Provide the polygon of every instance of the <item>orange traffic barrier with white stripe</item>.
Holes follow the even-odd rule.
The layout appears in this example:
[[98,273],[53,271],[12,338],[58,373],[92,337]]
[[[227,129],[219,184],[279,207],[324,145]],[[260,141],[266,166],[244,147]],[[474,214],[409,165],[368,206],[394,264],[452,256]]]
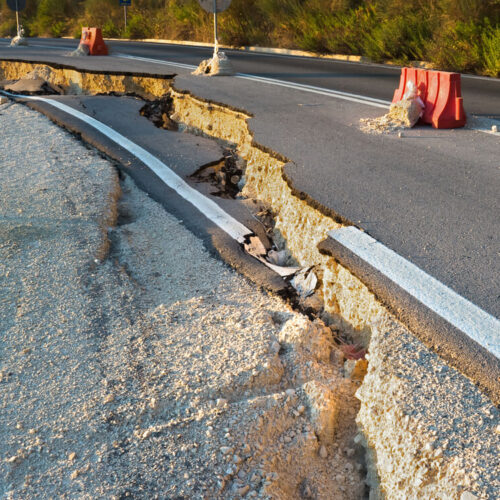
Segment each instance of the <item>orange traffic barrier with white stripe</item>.
[[420,122],[431,124],[434,128],[445,129],[463,127],[466,123],[466,117],[463,104],[463,99],[461,95],[461,75],[458,73],[454,73],[413,68],[402,68],[399,88],[395,91],[392,103],[400,101],[406,93],[408,82],[413,82],[417,90],[418,94],[425,106]]

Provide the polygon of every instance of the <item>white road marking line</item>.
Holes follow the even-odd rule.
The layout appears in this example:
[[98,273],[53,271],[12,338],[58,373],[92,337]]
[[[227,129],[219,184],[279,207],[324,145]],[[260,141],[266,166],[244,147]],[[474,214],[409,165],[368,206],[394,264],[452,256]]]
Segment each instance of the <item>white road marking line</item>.
[[[282,80],[255,76],[248,74],[237,73],[234,77],[242,79],[256,81],[263,83],[280,86],[293,89],[327,96],[373,106],[386,109],[390,106],[391,102],[354,94],[307,85],[284,81]],[[131,59],[182,68],[192,70],[196,69],[197,66],[190,65],[169,61],[165,61],[124,54],[114,54],[121,58]]]
[[500,359],[500,321],[475,305],[376,240],[353,226],[328,231],[328,235],[399,286],[421,303],[444,319]]
[[385,109],[389,108],[391,103],[388,101],[372,98],[355,94],[332,90],[314,86],[289,82],[281,80],[238,73],[239,74],[234,75],[238,78],[262,82],[267,84],[276,85],[317,94],[324,95],[350,101],[369,105]]
[[69,46],[58,46],[47,44],[40,45],[38,44],[30,44],[27,46],[32,47],[45,48],[49,48],[63,51],[74,50],[78,47],[78,44],[75,44],[75,46],[67,47]]
[[134,56],[126,54],[118,53],[114,53],[113,55],[120,58],[136,60],[145,62],[176,67],[184,69],[195,70],[197,66],[181,63],[170,61],[166,61],[149,58],[138,56]]
[[[379,67],[388,70],[399,71],[404,66],[375,63],[374,62],[352,61],[324,57],[275,53],[264,52],[241,49],[230,47],[223,47],[225,51],[246,54],[254,54],[267,57],[284,57],[302,60],[307,60],[316,59],[333,63],[342,64],[346,63],[349,64],[362,65],[372,67]],[[175,47],[180,46],[191,47],[201,49],[213,50],[213,45],[193,42],[182,43],[171,41],[157,41],[151,39],[147,40],[137,40],[133,43],[141,43],[153,45],[169,45]],[[468,74],[461,74],[463,78],[482,80],[500,84],[500,79]],[[105,39],[105,41],[113,41],[125,43],[130,40],[112,39]],[[39,45],[29,45],[33,46],[44,47],[60,48],[59,46]]]
[[[381,108],[386,110],[390,108],[391,102],[366,96],[344,92],[303,84],[296,83],[264,77],[260,77],[249,74],[237,73],[234,77],[274,85],[326,96]],[[166,61],[129,55],[120,53],[115,55],[121,58],[136,59],[141,61],[193,70],[197,68],[196,66],[170,61]],[[468,126],[467,129],[489,134],[494,136],[499,134],[482,127],[478,127]]]
[[[383,274],[423,304],[500,359],[500,321],[484,311],[373,238],[354,227],[350,226],[328,232],[329,236],[337,241],[356,255]],[[242,244],[252,232],[224,211],[214,202],[191,187],[165,164],[141,147],[101,122],[58,101],[36,96],[17,95],[1,91],[2,94],[17,98],[44,102],[81,120],[97,130],[143,162],[169,186],[234,239]]]
[[4,92],[3,93],[11,97],[44,102],[82,121],[95,129],[132,154],[151,169],[169,187],[174,190],[182,197],[189,202],[210,220],[218,226],[239,243],[243,243],[246,236],[254,233],[220,208],[217,204],[190,186],[179,176],[175,173],[165,164],[146,150],[101,122],[79,111],[56,100],[35,96],[16,95]]

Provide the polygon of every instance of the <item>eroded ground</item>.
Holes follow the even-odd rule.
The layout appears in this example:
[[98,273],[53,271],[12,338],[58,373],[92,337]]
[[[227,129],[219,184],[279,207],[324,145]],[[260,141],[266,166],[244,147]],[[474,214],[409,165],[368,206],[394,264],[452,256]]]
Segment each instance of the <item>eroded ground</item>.
[[313,322],[256,288],[207,253],[200,241],[125,178],[121,182],[114,167],[43,117],[21,105],[1,106],[2,138],[1,289],[0,438],[3,443],[0,460],[0,493],[7,498],[29,498],[39,496],[81,497],[200,498],[362,498],[365,491],[362,466],[353,442],[358,405],[353,396],[357,384],[343,377],[343,359],[332,343],[332,331],[319,321]]

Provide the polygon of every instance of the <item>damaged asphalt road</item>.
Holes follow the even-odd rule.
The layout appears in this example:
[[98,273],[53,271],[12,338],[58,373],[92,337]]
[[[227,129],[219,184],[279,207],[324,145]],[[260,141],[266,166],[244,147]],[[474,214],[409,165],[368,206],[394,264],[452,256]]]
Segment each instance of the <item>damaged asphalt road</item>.
[[170,119],[171,106],[168,102],[168,97],[159,101],[144,104],[144,100],[133,97],[101,96],[60,96],[54,98],[104,123],[153,154],[203,194],[213,198],[228,213],[255,234],[254,239],[264,244],[263,252],[256,252],[247,244],[240,246],[223,232],[209,219],[204,217],[192,206],[163,184],[150,169],[107,138],[84,123],[41,102],[28,102],[28,106],[41,110],[58,124],[76,133],[117,162],[117,166],[130,175],[137,184],[179,218],[233,267],[261,286],[291,300],[294,305],[308,314],[317,314],[323,309],[317,299],[309,298],[314,292],[314,287],[301,296],[289,282],[300,269],[290,255],[277,259],[273,254],[285,254],[285,249],[278,252],[272,241],[273,222],[266,207],[256,201],[237,196],[240,191],[238,184],[242,181],[244,161],[238,158],[232,147],[201,136],[177,131],[177,124]]
[[[161,133],[167,133],[169,128],[174,130],[177,125],[170,119],[168,111],[172,105],[165,102],[155,108],[154,102],[144,105],[137,109],[132,106],[128,109],[128,105],[118,104],[120,100],[115,100],[110,96],[62,96],[58,99],[112,127],[126,137],[131,137],[133,141],[140,145],[170,166],[183,178],[191,179],[206,166],[211,167],[216,163],[221,161],[221,157],[211,162],[192,164],[180,162],[178,159],[183,157],[182,148],[174,150],[180,154],[169,155],[170,148],[169,141]],[[339,212],[333,207],[348,195],[359,197],[359,191],[354,195],[351,189],[355,186],[351,177],[340,177],[335,179],[335,190],[338,190],[338,186],[347,179],[349,185],[331,202],[322,203],[322,199],[325,188],[328,184],[328,179],[318,185],[314,176],[304,175],[306,171],[295,162],[289,162],[283,169],[284,177],[296,195],[306,199],[308,203],[329,215],[335,220],[340,220],[345,223],[356,223],[352,219],[346,218],[344,214],[349,212]],[[216,240],[222,242],[215,245],[221,255],[224,255],[227,260],[250,276],[256,277],[257,282],[266,283],[273,291],[286,295],[290,295],[290,288],[287,283],[266,270],[261,270],[259,265],[251,259],[247,259],[245,253],[233,243],[229,244],[224,234],[220,234],[216,237],[209,236],[212,245]],[[83,135],[92,143],[120,162],[127,166],[127,162],[121,162],[120,149],[113,143],[82,123],[42,103],[31,104],[63,124],[76,132],[83,130]],[[226,211],[233,214],[238,213],[237,219],[257,234],[260,227],[252,214],[248,214],[248,207],[242,207],[238,200],[226,200],[221,199],[216,202]],[[418,262],[419,266],[431,273],[437,270],[441,275],[446,274],[446,269],[442,267],[443,262],[434,257],[439,256],[444,257],[447,263],[451,263],[448,252],[451,239],[443,240],[448,246],[432,248],[432,259]],[[132,175],[138,175],[137,181],[150,193],[163,189],[156,183],[155,175],[143,168],[132,169]],[[197,88],[195,92],[203,96],[207,89],[216,91],[215,93],[218,97],[218,87],[228,86],[229,81],[223,78],[215,89],[210,83],[201,87],[193,77],[189,77],[187,82],[185,76],[178,76],[176,81],[181,81],[187,88],[194,83]],[[425,224],[417,224],[415,234],[424,231],[428,239],[432,233],[432,228],[440,228],[439,220],[426,218]],[[401,241],[401,234],[396,231],[395,224],[399,226],[402,222],[385,217],[382,213],[382,224],[393,228],[388,238]],[[191,217],[182,217],[190,220],[191,225],[204,234],[208,234],[206,230],[208,221],[198,215]],[[387,157],[387,160],[383,158],[375,158],[371,160],[375,166],[375,170],[379,169],[381,165],[391,166],[394,172],[394,159],[389,160],[387,156],[388,151],[382,150],[382,156]],[[143,128],[140,115],[140,113],[149,115],[155,125],[167,130],[165,131],[154,130],[153,126]],[[363,143],[375,148],[377,140],[394,142],[394,137],[363,139]],[[404,202],[405,206],[410,199],[407,194],[408,186],[405,186],[406,194],[392,195],[391,201]],[[301,155],[304,150],[301,144],[296,142],[290,143],[288,136],[283,147],[285,151],[290,144],[294,149],[298,144],[297,158]],[[397,158],[401,158],[401,149],[409,151],[413,146],[406,141],[399,141]],[[363,200],[363,204],[374,204],[380,207],[380,199],[368,196]],[[284,129],[274,129],[266,134],[266,141],[282,133]],[[380,229],[380,223],[375,224],[369,223],[369,233],[375,236]],[[255,137],[258,137],[260,120],[256,123],[257,117],[253,117],[251,121],[251,127],[256,129]],[[195,186],[206,194],[217,194],[217,193],[203,185]],[[405,158],[400,160],[405,170],[408,161],[412,161],[411,154],[406,154]],[[422,139],[429,135],[429,130],[416,131],[417,135],[413,140],[420,135]],[[381,176],[377,178],[378,186],[384,183],[384,190],[387,186],[384,180],[386,176]],[[430,202],[427,206],[419,205],[419,210],[424,212],[433,206]],[[317,156],[324,154],[321,149],[316,151],[311,161],[317,161]],[[488,149],[481,154],[485,162],[489,163]],[[434,199],[435,202],[448,204],[448,199],[441,200],[437,194]],[[363,149],[359,151],[353,150],[348,153],[352,156],[359,153],[363,154],[367,153]],[[478,283],[482,289],[488,289],[489,285],[482,280]],[[361,190],[357,188],[367,189],[366,183],[356,185],[356,192]],[[391,205],[383,204],[383,210],[395,210]],[[348,168],[354,166],[351,159],[344,164]],[[462,260],[458,264],[454,261],[455,268],[459,265],[464,266],[468,264]],[[311,113],[302,112],[304,118],[312,118]],[[322,115],[321,109],[312,113],[316,117]],[[355,211],[361,208],[352,204],[352,199],[349,204]],[[471,281],[467,280],[467,290],[471,290]],[[121,106],[120,110],[115,113],[112,107]],[[488,252],[492,252],[494,247],[482,248]],[[429,198],[429,194],[424,190],[420,194]],[[380,150],[374,148],[375,156],[379,156]],[[412,246],[412,242],[406,240],[403,244]],[[259,109],[259,116],[265,113],[264,109]],[[231,186],[230,179],[223,179],[225,183],[229,180],[229,184],[225,188]],[[172,198],[163,194],[163,203],[166,203],[165,198]],[[270,267],[270,263],[267,258],[263,262]],[[402,176],[398,174],[392,177],[396,180]],[[310,187],[304,190],[302,184],[310,185]],[[231,95],[224,99],[231,103]],[[136,160],[132,157],[128,163],[132,164]],[[451,146],[444,141],[445,149]],[[457,253],[458,249],[453,246],[453,253]],[[245,102],[246,95],[242,95],[242,102]],[[485,216],[491,218],[491,213],[487,212]],[[361,221],[357,225],[361,227],[365,224]],[[426,269],[427,261],[432,269]],[[457,280],[456,268],[453,279]],[[485,144],[492,146],[487,138]],[[404,230],[408,231],[410,226],[406,225]],[[374,183],[370,182],[367,186],[372,187]],[[182,207],[182,202],[174,205]],[[91,106],[88,110],[86,102]],[[408,178],[405,171],[403,177]],[[418,241],[417,245],[420,246],[422,242]],[[312,123],[310,129],[315,129]],[[331,193],[326,194],[331,199]],[[163,152],[161,145],[164,141]],[[362,210],[367,210],[362,205]],[[96,102],[95,99],[103,99]],[[423,165],[419,161],[419,167]],[[188,211],[193,210],[189,206]],[[405,214],[411,214],[411,210]],[[339,126],[338,120],[335,125]],[[319,137],[320,143],[323,138]],[[464,281],[465,274],[461,280]],[[425,214],[420,213],[419,217]],[[237,184],[233,184],[234,189]],[[463,233],[459,236],[463,237]]]
[[[283,171],[296,193],[332,215],[359,227],[390,248],[492,315],[500,316],[500,304],[495,284],[500,273],[496,251],[500,232],[497,193],[500,189],[500,181],[496,159],[500,149],[498,138],[467,130],[436,131],[425,127],[417,127],[403,139],[393,136],[374,137],[361,133],[358,119],[379,116],[380,110],[360,104],[242,79],[227,77],[213,79],[195,77],[182,67],[170,66],[155,62],[114,57],[72,58],[57,50],[29,47],[16,52],[0,46],[0,58],[50,62],[71,67],[79,66],[88,71],[104,71],[114,74],[120,69],[145,74],[171,76],[174,69],[178,74],[175,80],[176,86],[203,99],[224,103],[253,115],[249,123],[256,142],[292,161]],[[492,280],[485,280],[483,276],[492,276]]]
[[[259,216],[265,209],[262,205],[236,196],[239,191],[238,185],[242,175],[242,166],[237,166],[234,152],[225,145],[204,137],[170,130],[173,126],[163,127],[164,119],[159,123],[157,114],[146,110],[152,106],[139,98],[110,96],[60,96],[56,99],[104,123],[146,149],[206,196],[213,197],[224,210],[247,227],[271,249],[270,234],[272,227],[266,227]],[[76,133],[117,162],[117,166],[130,175],[138,185],[183,221],[185,225],[201,238],[225,260],[236,269],[256,283],[282,296],[290,298],[300,308],[300,300],[289,283],[280,276],[293,275],[299,268],[293,266],[285,268],[248,251],[228,236],[209,219],[201,215],[195,208],[166,186],[142,162],[109,139],[81,121],[42,102],[28,102],[29,106],[42,111],[58,124]],[[311,299],[303,310],[311,311]]]
[[[317,233],[325,234],[328,229],[335,225],[335,220],[346,220],[332,210],[326,209],[324,205],[319,204],[316,200],[312,199],[305,191],[299,192],[294,180],[288,174],[291,170],[298,166],[296,163],[289,162],[284,166],[279,164],[277,156],[273,157],[269,155],[266,157],[264,153],[260,158],[260,162],[251,157],[252,153],[258,156],[261,152],[265,153],[265,149],[258,150],[255,146],[254,148],[255,143],[250,144],[246,142],[242,142],[249,148],[245,157],[250,159],[248,165],[252,167],[246,170],[254,175],[261,168],[266,173],[259,178],[264,180],[268,179],[267,175],[274,176],[273,180],[274,184],[268,192],[272,197],[273,189],[275,189],[274,193],[281,193],[281,196],[285,193],[283,185],[292,190],[294,195],[290,198],[298,198],[294,202],[289,204],[288,207],[296,207],[303,206],[299,203],[295,203],[298,199],[302,200],[305,199],[309,204],[308,206],[302,201],[304,210],[308,215],[304,214],[302,222],[299,214],[303,214],[301,210],[295,210],[294,213],[286,212],[287,204],[283,207],[273,204],[272,198],[270,201],[272,206],[278,208],[278,212],[277,220],[281,217],[281,223],[283,222],[283,218],[291,217],[293,220],[289,227],[294,228],[298,227],[308,229],[310,225],[318,224],[319,231]],[[189,162],[185,163],[181,162],[176,167],[180,173],[181,171],[184,178],[191,178],[191,182],[197,184],[199,189],[205,190],[208,193],[218,194],[219,202],[222,207],[225,203],[232,207],[231,209],[234,214],[239,208],[244,212],[249,207],[242,207],[237,204],[234,204],[234,200],[231,196],[225,197],[220,196],[221,187],[223,187],[222,181],[226,182],[228,177],[227,174],[231,174],[234,172],[232,167],[226,170],[226,162],[223,158],[225,152],[221,149],[222,156],[210,163],[210,162],[197,167],[197,169],[192,168],[189,164]],[[338,275],[336,277],[335,273],[343,272],[332,259],[328,260],[327,267],[323,267],[320,271],[324,276],[320,276],[320,280],[325,284],[325,278],[330,279],[326,283],[336,282],[339,286],[344,286],[344,282],[339,282]],[[209,235],[213,240],[217,239],[218,231],[214,226],[215,231],[212,235],[209,228],[207,231],[207,225],[203,216],[193,210],[190,217],[188,216],[189,224],[194,226],[198,224],[203,227],[202,231],[205,235]],[[125,165],[125,169],[130,168],[131,172],[139,173],[141,168],[145,169],[144,166],[133,162],[133,158],[128,158],[129,163],[127,163],[126,154],[118,148],[115,147],[115,149],[113,153],[119,161]],[[245,243],[250,247],[250,251],[254,252],[258,256],[265,256],[270,257],[271,253],[265,245],[265,239],[260,240],[261,246],[257,240],[257,242],[250,239]],[[199,107],[205,112],[212,118],[207,121],[206,127],[201,127],[204,132],[211,135],[212,128],[212,123],[219,127],[222,125],[213,120],[216,113],[212,116],[213,106],[210,104],[205,102]],[[178,209],[182,202],[179,203],[175,196],[172,196],[172,193],[164,189],[162,193],[158,193],[159,198],[168,198],[167,204],[172,203],[173,205],[172,210],[177,210],[178,215],[184,219],[186,213]],[[72,119],[61,117],[61,113],[53,108],[48,113],[51,113],[52,118],[60,123],[64,123],[67,127],[75,131],[78,130],[78,125],[76,122],[72,124]],[[307,294],[309,289],[313,290],[316,285],[316,274],[303,275],[301,286]],[[312,246],[311,250],[315,250],[315,246],[318,241],[310,236],[315,234],[313,233],[308,233],[306,230],[307,237],[303,238],[304,241],[300,243],[304,251],[308,253],[307,242]],[[85,140],[96,141],[104,151],[107,145],[95,135],[92,137],[93,132],[85,131],[83,132]],[[314,214],[308,212],[312,212],[311,205],[333,216],[333,219],[326,221]],[[238,127],[240,126],[239,119],[242,123],[244,120],[240,112],[233,110],[230,112],[234,114],[234,119],[230,122],[233,126]],[[192,99],[183,107],[181,106],[182,115],[184,120],[186,119],[190,111],[189,106],[193,104]],[[157,125],[161,126],[166,123],[168,129],[168,121],[164,119],[163,114],[152,113],[157,117]],[[154,176],[148,180],[150,189],[153,190],[158,189],[158,183]],[[37,103],[35,107],[47,113],[47,110],[52,108],[46,103]],[[88,116],[97,116],[99,109],[96,109],[99,105],[94,103],[91,107],[90,113],[88,111]],[[248,214],[248,209],[246,215],[249,220],[249,228],[251,223],[250,219],[254,219],[254,224],[261,226],[261,221],[255,221],[255,217],[256,213],[252,213]],[[200,183],[200,176],[205,171],[210,172],[206,177],[211,181],[207,183]],[[346,277],[349,289],[354,284],[354,290],[359,289],[359,284],[354,281],[350,281],[351,277]],[[76,110],[78,105],[82,109],[87,109],[87,103],[83,102],[77,103],[73,102],[73,106]],[[417,130],[417,137],[422,138],[429,137],[429,135],[424,132]],[[279,251],[272,255],[276,260],[276,262],[280,262],[282,258]],[[301,484],[299,490],[309,491],[309,484]],[[124,126],[125,126],[123,122],[121,123],[114,123],[111,127],[119,129]],[[371,313],[380,314],[379,305],[375,305],[375,308],[370,311]],[[301,259],[306,261],[310,257],[307,255],[299,254]],[[358,348],[352,350],[351,354],[364,352]],[[235,143],[239,143],[238,136],[236,132],[231,137],[236,137]],[[263,210],[259,207],[257,207],[258,213],[265,212],[266,207],[261,207],[265,209]],[[291,234],[292,237],[300,239],[302,233],[297,235]],[[382,404],[386,403],[384,394],[379,394],[383,399]],[[458,491],[460,492],[464,486],[458,485]],[[268,228],[264,226],[263,231],[267,234]],[[394,439],[394,443],[399,442],[397,435]],[[331,275],[327,277],[325,273],[332,271]],[[283,154],[280,158],[286,161],[286,157]],[[126,113],[121,116],[122,119],[127,118]],[[187,123],[195,123],[195,121],[186,120]],[[391,453],[390,458],[391,460],[396,457]],[[150,147],[155,147],[154,143],[147,146]],[[334,301],[330,301],[330,305],[335,305]],[[311,254],[312,259],[317,257],[311,253]],[[155,127],[159,132],[166,133],[157,128]],[[144,137],[139,140],[148,141]],[[70,97],[66,96],[59,99],[65,99]],[[254,123],[255,118],[253,118],[250,124]],[[492,439],[490,434],[488,434],[488,439]],[[213,166],[219,166],[211,170],[210,170]],[[320,451],[320,455],[324,455],[324,452]],[[272,139],[272,134],[269,134],[269,138]],[[321,112],[316,114],[321,117]],[[221,86],[226,85],[222,81]],[[284,207],[285,211],[279,211]],[[182,97],[177,96],[178,99],[182,99]],[[253,231],[257,234],[257,229]],[[441,373],[446,373],[446,371],[441,371]],[[370,404],[367,400],[365,404]],[[13,460],[17,460],[14,455]],[[300,107],[307,108],[307,106],[302,106]],[[137,176],[140,180],[141,175]],[[193,136],[197,139],[199,136]],[[112,98],[108,96],[106,99]],[[147,180],[147,176],[143,178]],[[288,184],[284,184],[286,180]],[[221,245],[221,247],[225,247],[225,245]],[[322,260],[322,262],[326,262],[326,260]],[[309,114],[309,119],[312,117]],[[415,137],[410,138],[415,140]],[[215,188],[216,193],[213,192]],[[366,297],[362,295],[361,298]],[[248,135],[244,138],[247,139]],[[337,288],[337,285],[333,285]],[[362,304],[365,306],[368,304]],[[396,428],[394,430],[398,432]]]

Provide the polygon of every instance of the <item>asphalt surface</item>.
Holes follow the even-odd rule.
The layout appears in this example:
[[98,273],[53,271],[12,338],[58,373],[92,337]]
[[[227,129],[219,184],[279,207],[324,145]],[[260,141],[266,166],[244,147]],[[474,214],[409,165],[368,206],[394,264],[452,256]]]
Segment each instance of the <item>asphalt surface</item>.
[[[293,56],[262,54],[231,50],[225,50],[237,72],[326,88],[348,92],[385,100],[392,100],[394,91],[399,85],[400,67],[383,65],[329,60],[318,58],[297,57]],[[132,55],[194,65],[198,65],[201,60],[209,57],[214,49],[203,47],[135,42],[107,41],[112,52],[121,52]],[[462,92],[464,99],[466,112],[481,116],[500,119],[500,81],[496,79],[478,77],[470,75],[462,75]],[[65,48],[69,50],[75,49],[78,44],[77,40],[59,39],[38,39],[32,43],[40,46]],[[4,38],[1,42],[8,42]]]
[[[188,70],[174,69],[178,74],[175,85],[202,97],[242,108],[253,114],[250,126],[257,142],[284,155],[293,162],[286,167],[285,174],[296,191],[304,194],[313,202],[362,228],[374,237],[491,314],[500,317],[499,283],[500,214],[498,200],[500,189],[500,143],[497,137],[470,130],[438,131],[425,127],[413,129],[402,139],[392,136],[370,136],[359,131],[359,119],[381,115],[381,110],[365,105],[234,78],[207,79],[191,76]],[[236,71],[314,85],[389,100],[398,82],[400,72],[397,68],[313,59],[228,52]],[[115,52],[195,65],[210,54],[209,48],[118,42],[109,42]],[[500,81],[473,77],[463,77],[463,93],[467,113],[495,118],[500,117]],[[72,64],[114,69],[162,74],[172,73],[173,68],[136,61],[127,61],[110,58],[71,59]],[[51,52],[49,46],[75,48],[76,42],[69,40],[35,40],[29,50],[29,59],[35,52],[44,60],[63,60],[60,51]],[[8,50],[0,45],[0,58],[24,56],[26,49]],[[46,45],[45,50],[35,45]]]
[[[260,286],[282,296],[290,296],[292,292],[291,286],[278,275],[245,252],[240,244],[229,236],[209,218],[162,181],[151,169],[136,157],[91,126],[45,102],[27,101],[28,106],[46,115],[57,124],[79,135],[85,142],[94,146],[116,162],[119,169],[129,175],[140,188],[182,222],[184,226],[199,237],[211,252],[218,255],[239,272]],[[197,181],[191,178],[200,168],[217,163],[223,159],[223,148],[214,141],[201,137],[157,128],[147,118],[140,116],[139,111],[144,104],[140,99],[131,97],[101,96],[59,96],[50,98],[89,115],[112,128],[152,154],[197,190],[210,197],[214,189],[209,183]],[[212,197],[225,211],[264,240],[262,225],[240,199]]]
[[288,181],[296,192],[360,228],[491,314],[500,316],[500,303],[498,299],[500,232],[498,193],[500,189],[500,140],[496,137],[470,130],[435,130],[429,127],[417,127],[400,139],[395,135],[366,135],[358,129],[359,118],[382,115],[381,110],[364,105],[277,87],[257,85],[253,82],[231,79],[203,79],[179,73],[175,81],[175,87],[190,90],[194,95],[246,109],[254,115],[249,123],[256,142],[282,154],[292,161],[283,169]]

